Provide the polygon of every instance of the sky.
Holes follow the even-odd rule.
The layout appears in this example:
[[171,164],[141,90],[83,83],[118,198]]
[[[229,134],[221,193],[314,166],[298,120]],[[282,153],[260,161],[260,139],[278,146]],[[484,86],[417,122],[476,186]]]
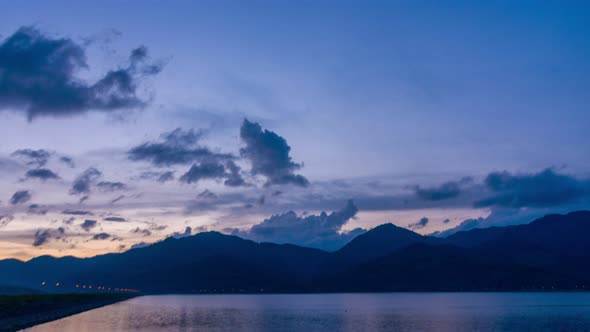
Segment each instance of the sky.
[[3,1],[0,10],[5,14],[0,25],[0,258],[28,259],[41,255],[84,257],[142,246],[171,236],[180,237],[213,230],[254,240],[297,244],[333,251],[377,224],[390,223],[424,234],[445,236],[460,230],[525,223],[543,215],[590,208],[590,111],[590,44],[589,5],[581,1],[493,1],[485,3],[466,1],[297,1],[175,1],[79,2]]

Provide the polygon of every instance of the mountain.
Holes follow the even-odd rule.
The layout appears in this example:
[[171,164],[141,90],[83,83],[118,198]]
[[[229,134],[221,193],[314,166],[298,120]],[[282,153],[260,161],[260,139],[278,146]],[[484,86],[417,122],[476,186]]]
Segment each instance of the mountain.
[[[41,256],[26,262],[15,260],[0,260],[0,285],[37,288],[47,291],[73,291],[76,284],[134,289],[152,293],[233,292],[320,292],[351,291],[421,291],[582,289],[590,285],[590,242],[586,239],[590,226],[590,211],[581,211],[564,215],[549,215],[526,225],[480,229],[457,233],[447,238],[423,236],[391,224],[381,225],[357,237],[338,251],[330,252],[287,244],[259,243],[215,232],[208,232],[178,239],[170,238],[152,245],[118,254],[110,254],[87,258]],[[40,288],[41,281],[47,281],[47,285]]]

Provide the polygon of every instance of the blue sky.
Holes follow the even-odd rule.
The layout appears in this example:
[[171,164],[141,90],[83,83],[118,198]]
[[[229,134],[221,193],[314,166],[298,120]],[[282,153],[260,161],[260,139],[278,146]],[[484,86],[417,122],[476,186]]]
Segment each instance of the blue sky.
[[[157,65],[161,71],[137,78],[137,96],[145,105],[103,109],[96,101],[66,116],[43,115],[28,120],[24,104],[2,104],[0,114],[2,176],[0,215],[12,220],[0,228],[0,256],[25,258],[45,253],[84,255],[121,250],[139,242],[152,242],[191,226],[191,230],[221,230],[264,241],[249,228],[271,218],[276,242],[292,223],[322,224],[321,211],[345,211],[351,198],[359,211],[336,226],[327,240],[312,232],[293,240],[300,244],[345,242],[347,231],[390,222],[425,234],[457,227],[465,220],[482,218],[483,225],[522,222],[540,214],[588,208],[588,191],[590,138],[587,134],[590,82],[588,6],[585,2],[445,2],[242,2],[55,2],[19,1],[0,4],[5,16],[0,23],[0,43],[4,43],[22,27],[32,27],[47,40],[67,38],[84,50],[86,67],[77,69],[72,76],[90,86],[113,68],[131,68],[129,53],[143,44],[149,53],[146,63]],[[248,185],[233,187],[225,186],[226,174],[183,184],[179,178],[200,161],[162,167],[145,160],[129,160],[129,150],[147,142],[163,142],[161,135],[177,129],[202,131],[197,144],[217,153],[232,154]],[[309,184],[280,183],[275,173],[254,172],[262,157],[255,159],[241,153],[247,143],[240,133],[245,118],[287,141],[289,160],[301,167],[280,167],[282,174],[305,177]],[[91,166],[100,171],[102,181],[126,184],[121,192],[95,189],[83,203],[69,191],[76,178]],[[28,170],[41,167],[12,152],[20,149],[46,150],[52,153],[45,167],[59,175],[60,180],[22,180]],[[164,183],[139,178],[142,173],[173,171],[176,179]],[[65,236],[56,230],[71,216],[62,214],[67,209],[91,212],[63,225]],[[25,204],[10,204],[13,194],[26,189],[33,195]],[[50,235],[40,246],[31,246],[38,231],[51,230]],[[85,219],[98,220],[97,228],[88,232],[78,227]],[[98,231],[110,233],[114,241],[88,241]],[[505,186],[499,189],[491,184],[495,174],[504,174]],[[65,155],[76,161],[74,169],[58,160]],[[564,188],[560,200],[550,196],[555,188]],[[101,220],[112,215],[127,221],[116,223]],[[43,206],[44,214],[30,212],[32,204]],[[451,195],[432,196],[435,188]],[[424,216],[430,220],[416,229],[416,225]],[[284,152],[270,140],[274,152]],[[285,214],[292,209],[300,219]]]

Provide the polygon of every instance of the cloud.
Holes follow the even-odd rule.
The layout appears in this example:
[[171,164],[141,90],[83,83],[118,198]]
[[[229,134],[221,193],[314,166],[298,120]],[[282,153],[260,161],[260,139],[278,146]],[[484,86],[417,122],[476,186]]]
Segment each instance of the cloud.
[[32,197],[31,193],[27,190],[21,190],[14,193],[10,200],[11,205],[16,205],[25,203],[29,201]]
[[172,171],[158,172],[150,171],[148,172],[144,172],[140,174],[139,178],[145,180],[155,180],[161,183],[164,183],[169,181],[174,180],[174,172]]
[[126,190],[127,189],[127,185],[121,182],[117,182],[101,181],[96,184],[96,187],[105,192],[111,192],[115,191]]
[[34,235],[34,237],[33,246],[37,247],[42,245],[49,241],[51,239],[63,239],[65,235],[65,229],[64,227],[60,227],[56,229],[41,229],[36,231]]
[[14,220],[14,216],[10,215],[0,215],[0,228],[6,226],[13,220]]
[[207,189],[196,195],[200,198],[209,199],[216,199],[217,197],[217,195],[209,190]]
[[446,182],[441,185],[437,187],[422,188],[419,186],[415,186],[415,194],[424,200],[431,201],[436,201],[448,199],[453,198],[460,195],[462,191],[462,187],[472,182],[472,178],[468,177],[464,177],[458,181],[452,181]]
[[42,168],[38,168],[27,171],[25,175],[26,180],[27,179],[38,179],[43,181],[50,180],[57,180],[61,177],[54,172],[48,169]]
[[230,154],[219,153],[211,151],[209,148],[199,145],[199,141],[203,134],[202,132],[197,132],[192,129],[186,131],[181,128],[174,129],[174,131],[162,134],[159,141],[155,142],[147,142],[134,147],[128,151],[128,159],[135,161],[147,161],[158,167],[176,165],[189,164],[195,162],[218,162],[224,160],[230,160],[236,158]]
[[185,232],[179,233],[181,232],[174,232],[174,233],[169,236],[177,239],[187,237],[191,235],[192,233],[192,228],[188,226],[187,226],[184,231]]
[[151,245],[151,243],[143,242],[143,241],[136,244],[133,244],[130,248],[130,250],[135,249],[146,247]]
[[515,208],[530,207],[545,207],[556,206],[569,203],[573,203],[588,198],[590,194],[590,181],[577,179],[571,176],[557,173],[552,169],[548,168],[538,173],[524,174],[512,174],[506,171],[500,172],[493,172],[488,175],[485,180],[485,186],[495,194],[484,199],[480,200],[475,203],[475,207],[482,207],[495,206]]
[[225,165],[228,171],[226,175],[226,180],[224,181],[224,185],[231,187],[248,186],[250,185],[244,180],[244,179],[241,174],[241,170],[239,166],[237,165],[232,161],[228,161]]
[[208,163],[195,164],[184,174],[179,178],[180,181],[188,184],[197,182],[204,179],[214,179],[221,178],[225,176],[225,168],[222,164],[218,163],[206,162]]
[[70,195],[88,194],[91,189],[91,184],[98,180],[102,175],[100,171],[93,167],[87,169],[74,180],[73,184],[70,190]]
[[79,210],[71,210],[67,209],[63,211],[62,210],[62,214],[71,215],[92,215],[92,213],[91,211]]
[[63,156],[59,158],[59,161],[70,167],[70,168],[74,168],[75,166],[75,164],[72,158],[65,156]]
[[124,218],[120,217],[107,217],[103,219],[104,221],[117,222],[124,222],[128,221]]
[[27,213],[31,214],[42,215],[46,215],[49,210],[48,206],[36,204],[30,204],[28,208]]
[[110,201],[110,204],[114,204],[122,200],[126,197],[125,195],[121,195],[115,198]]
[[87,232],[88,232],[92,229],[97,226],[97,221],[95,220],[86,219],[81,225],[80,223],[80,227],[86,231]]
[[343,209],[328,214],[324,211],[319,215],[299,216],[293,211],[278,215],[274,215],[260,223],[253,226],[247,231],[232,230],[232,234],[257,241],[262,242],[288,243],[327,250],[335,250],[347,243],[356,236],[365,232],[363,229],[358,228],[350,232],[342,232],[342,227],[357,215],[358,209],[352,200],[349,200]]
[[[13,152],[11,156],[21,159],[25,160],[27,165],[32,166],[41,167],[45,166],[51,157],[51,153],[45,150],[41,149],[36,150],[30,149],[20,149]],[[0,74],[0,83],[2,79]],[[2,73],[1,67],[0,69],[0,73]],[[0,98],[0,104],[1,102],[1,96]]]
[[289,154],[291,149],[286,140],[274,132],[267,130],[263,130],[258,123],[254,123],[244,119],[240,131],[240,137],[246,145],[244,148],[240,149],[241,156],[247,159],[251,162],[251,171],[253,175],[264,175],[267,179],[267,185],[280,184],[291,184],[305,187],[310,183],[304,176],[294,173],[302,167],[302,165],[293,161]]
[[149,229],[136,227],[136,228],[131,230],[130,232],[136,234],[140,234],[144,236],[151,236],[152,234],[152,233]]
[[111,235],[107,233],[103,232],[95,234],[92,238],[92,240],[105,240],[111,238]]
[[146,105],[147,101],[139,97],[137,93],[139,85],[144,78],[157,74],[161,69],[161,65],[150,63],[146,47],[140,47],[132,51],[127,65],[109,71],[93,83],[86,82],[75,75],[88,67],[85,46],[67,38],[56,38],[46,35],[34,27],[22,27],[0,43],[0,109],[25,113],[29,120],[42,116],[60,117],[80,114],[90,111],[110,112],[123,109],[140,108]]
[[422,217],[418,222],[410,224],[408,226],[409,229],[415,230],[423,228],[429,223],[429,219],[425,217]]

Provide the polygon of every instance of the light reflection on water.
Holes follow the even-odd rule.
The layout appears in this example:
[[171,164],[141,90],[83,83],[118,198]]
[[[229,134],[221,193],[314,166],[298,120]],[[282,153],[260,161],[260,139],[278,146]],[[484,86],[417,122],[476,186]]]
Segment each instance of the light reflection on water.
[[113,331],[337,331],[548,331],[590,331],[590,293],[390,293],[386,294],[316,294],[294,295],[183,295],[145,296],[97,309],[31,328],[26,331],[100,332]]

